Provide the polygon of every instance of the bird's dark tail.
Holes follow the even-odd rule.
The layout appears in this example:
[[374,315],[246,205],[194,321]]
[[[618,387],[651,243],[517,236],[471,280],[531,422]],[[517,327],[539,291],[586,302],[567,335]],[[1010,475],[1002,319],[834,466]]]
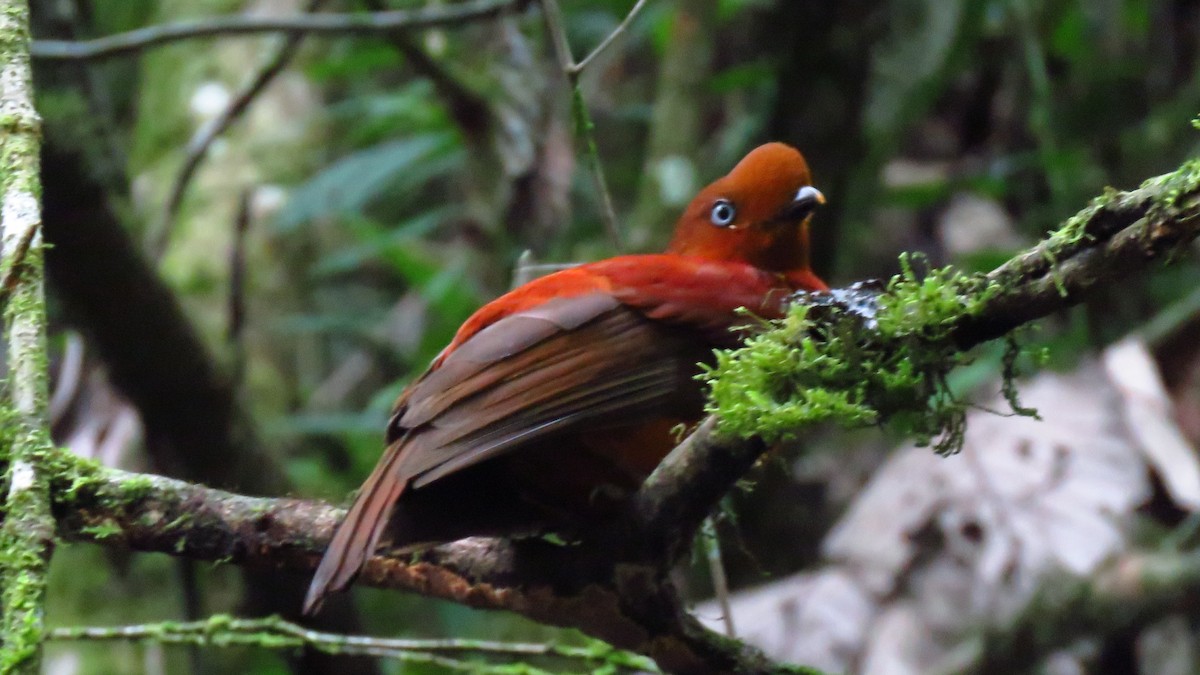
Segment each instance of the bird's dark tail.
[[352,583],[374,551],[388,523],[394,505],[406,487],[408,479],[397,472],[397,465],[404,439],[399,439],[389,446],[373,472],[366,481],[343,521],[338,526],[315,573],[304,602],[303,613],[309,617],[319,611],[324,600],[330,593],[344,590]]

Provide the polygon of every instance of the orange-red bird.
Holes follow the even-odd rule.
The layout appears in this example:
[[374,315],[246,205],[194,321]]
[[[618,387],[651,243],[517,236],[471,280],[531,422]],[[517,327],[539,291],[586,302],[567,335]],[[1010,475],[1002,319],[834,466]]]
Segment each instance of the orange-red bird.
[[682,214],[666,254],[622,256],[576,267],[534,280],[484,306],[468,319],[426,372],[400,395],[387,426],[387,449],[335,533],[310,586],[304,612],[315,611],[327,593],[348,587],[386,534],[394,547],[448,541],[472,535],[530,533],[596,516],[597,489],[633,491],[673,447],[672,427],[700,419],[703,401],[697,363],[712,360],[712,349],[737,344],[733,327],[746,321],[735,311],[742,306],[763,317],[778,317],[792,291],[828,289],[809,266],[808,221],[824,196],[812,186],[809,169],[800,152],[779,142],[755,148],[728,174],[703,189]]

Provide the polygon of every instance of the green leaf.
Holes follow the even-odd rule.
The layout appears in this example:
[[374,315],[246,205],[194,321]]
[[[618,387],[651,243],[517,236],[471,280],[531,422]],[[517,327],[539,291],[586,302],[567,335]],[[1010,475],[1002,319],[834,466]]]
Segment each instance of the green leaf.
[[343,127],[347,145],[354,147],[364,147],[385,142],[401,131],[411,134],[417,131],[424,133],[444,132],[457,128],[448,116],[430,81],[421,79],[395,89],[390,88],[383,92],[366,93],[351,97],[330,107],[329,112],[331,119]]
[[328,82],[339,79],[348,80],[367,78],[389,68],[393,68],[399,65],[403,59],[396,48],[382,40],[373,40],[359,39],[345,41],[331,47],[325,53],[325,58],[315,60],[307,69],[308,74],[318,82]]
[[399,189],[412,190],[445,173],[457,164],[462,153],[452,133],[430,133],[379,145],[356,152],[334,163],[294,190],[291,199],[276,219],[275,226],[284,231],[290,231],[315,219],[359,214],[376,199],[388,192]]
[[322,257],[312,269],[313,275],[317,277],[335,276],[348,273],[360,268],[366,263],[373,260],[387,260],[391,250],[420,246],[420,240],[428,235],[458,212],[457,207],[451,206],[429,210],[389,228],[374,220],[350,217],[342,223],[355,235],[356,243],[342,247]]
[[755,61],[726,68],[713,76],[708,82],[709,89],[716,94],[726,94],[741,89],[756,87],[761,85],[774,83],[776,75],[774,64],[764,61]]

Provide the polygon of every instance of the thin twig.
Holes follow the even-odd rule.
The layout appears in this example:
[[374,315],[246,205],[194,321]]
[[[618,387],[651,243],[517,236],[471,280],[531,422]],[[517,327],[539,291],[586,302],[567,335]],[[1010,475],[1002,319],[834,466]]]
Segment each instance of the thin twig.
[[[207,620],[183,622],[168,622],[115,626],[60,627],[49,630],[48,639],[81,641],[150,640],[162,643],[202,646],[255,646],[276,650],[310,647],[331,654],[388,658],[407,662],[432,664],[469,672],[501,672],[502,666],[447,658],[438,654],[450,653],[494,655],[516,657],[555,657],[590,662],[605,661],[603,653],[588,647],[575,647],[538,643],[517,643],[464,639],[410,639],[347,635],[313,630],[279,618],[241,619],[217,615]],[[637,662],[640,670],[657,671],[651,660],[631,654],[622,654],[621,658]]]
[[570,79],[580,74],[575,70],[575,64],[566,33],[562,14],[556,0],[541,0],[545,20],[561,69]]
[[[215,141],[248,110],[251,104],[280,73],[284,71],[297,52],[306,33],[290,33],[284,37],[258,70],[246,82],[221,113],[201,126],[189,141],[182,166],[173,183],[149,246],[150,254],[156,259],[160,259],[167,247],[173,226],[184,197],[193,177]],[[326,0],[309,0],[303,11],[310,13],[318,9]]]
[[608,47],[625,31],[646,3],[648,0],[638,0],[626,16],[610,34],[585,57],[577,63],[571,68],[571,73],[576,75],[584,71],[591,62],[602,52]]
[[236,389],[241,387],[244,377],[246,359],[245,352],[244,336],[246,308],[245,294],[246,278],[246,263],[245,244],[251,218],[250,211],[254,192],[252,188],[246,188],[240,196],[230,253],[230,273],[227,312],[227,325],[226,340],[233,355],[231,378]]
[[1056,214],[1068,213],[1070,209],[1068,179],[1070,169],[1060,159],[1061,155],[1060,144],[1056,135],[1053,116],[1054,92],[1046,56],[1042,46],[1043,42],[1033,18],[1033,10],[1027,0],[1017,0],[1008,4],[1016,23],[1031,94],[1029,119],[1030,130],[1036,140],[1038,154],[1050,194],[1050,202]]
[[[177,559],[176,566],[177,577],[181,592],[184,616],[190,621],[198,621],[205,613],[205,601],[199,585],[197,570],[200,562],[190,559]],[[186,646],[190,666],[193,673],[201,673],[206,672],[204,665],[205,657],[199,644],[191,644]]]
[[593,124],[580,87],[579,79],[585,65],[591,61],[595,55],[615,39],[616,34],[622,32],[643,3],[639,1],[626,18],[583,62],[575,63],[567,38],[562,14],[556,0],[540,0],[545,20],[561,70],[567,78],[571,88],[572,98],[572,114],[576,136],[582,141],[597,193],[606,230],[613,246],[618,252],[624,249],[623,237],[617,218],[596,143]]
[[526,249],[519,256],[514,269],[510,288],[516,288],[542,276],[579,266],[581,263],[576,262],[570,263],[537,263],[532,250]]
[[224,16],[152,26],[85,41],[63,41],[41,40],[33,42],[32,54],[35,59],[62,61],[92,60],[137,53],[151,48],[191,39],[210,37],[272,33],[302,33],[327,36],[374,35],[395,31],[457,26],[476,21],[494,19],[507,13],[523,11],[534,0],[476,0],[447,6],[436,5],[412,10],[393,10],[384,12],[307,15],[269,17],[240,15]]
[[726,635],[731,638],[736,636],[730,600],[730,592],[721,552],[720,544],[713,516],[704,520],[701,530],[701,538],[709,568],[715,596],[722,611],[722,620]]

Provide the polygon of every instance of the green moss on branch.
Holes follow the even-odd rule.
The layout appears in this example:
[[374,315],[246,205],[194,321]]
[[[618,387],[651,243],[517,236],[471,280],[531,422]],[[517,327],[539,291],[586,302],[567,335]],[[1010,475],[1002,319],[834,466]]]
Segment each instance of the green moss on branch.
[[[759,437],[769,443],[794,435],[803,427],[821,421],[852,427],[888,422],[922,442],[936,441],[937,450],[950,453],[960,447],[966,406],[946,385],[946,374],[967,359],[961,350],[1004,335],[1026,322],[1076,302],[1088,291],[1161,257],[1168,257],[1196,236],[1200,195],[1200,160],[1188,160],[1176,171],[1148,180],[1137,190],[1123,193],[1109,188],[1035,247],[987,275],[967,276],[945,267],[919,276],[907,258],[901,257],[902,273],[890,280],[874,314],[866,317],[835,301],[817,318],[807,302],[797,303],[787,318],[774,322],[739,349],[719,353],[716,366],[702,375],[712,389],[708,411],[718,418],[718,432],[744,438]],[[1016,414],[1036,415],[1018,404],[1011,381],[1019,347],[1010,339],[1005,360],[1005,393]]]
[[841,298],[824,307],[815,319],[813,306],[797,302],[785,318],[769,324],[768,329],[750,338],[743,347],[718,353],[716,366],[702,374],[710,387],[709,412],[717,416],[719,432],[745,437],[758,436],[770,443],[790,437],[806,425],[828,421],[847,427],[862,427],[888,421],[923,444],[935,441],[938,452],[955,452],[961,445],[967,405],[949,389],[945,378],[951,369],[967,360],[951,338],[962,317],[976,315],[1000,290],[981,276],[967,276],[948,267],[917,274],[908,255],[900,257],[902,272],[891,280],[878,298]]
[[45,417],[48,386],[45,337],[46,314],[42,281],[39,162],[41,122],[33,108],[31,74],[29,66],[29,8],[27,0],[0,0],[0,126],[4,131],[0,151],[0,235],[3,243],[0,259],[0,286],[6,299],[4,315],[8,365],[2,419],[6,461],[3,500],[4,519],[0,529],[0,673],[38,673],[44,625],[45,580],[54,541],[54,522],[50,509],[46,457],[53,453]]

